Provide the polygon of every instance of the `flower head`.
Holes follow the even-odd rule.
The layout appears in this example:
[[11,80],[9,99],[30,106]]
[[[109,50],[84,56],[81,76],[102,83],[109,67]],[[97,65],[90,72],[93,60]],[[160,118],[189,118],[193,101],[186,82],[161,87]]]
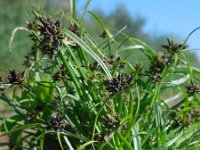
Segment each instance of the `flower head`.
[[9,73],[8,78],[7,76],[8,83],[15,84],[19,84],[23,82],[24,81],[23,74],[25,73],[21,72],[17,73],[16,72],[13,68],[13,70],[10,70]]
[[163,55],[162,55],[153,62],[152,63],[149,68],[148,72],[152,78],[153,82],[157,82],[156,83],[160,81],[161,77],[161,74],[166,64],[167,64],[168,60],[167,56],[165,54]]
[[200,86],[197,84],[191,81],[191,83],[190,84],[186,86],[187,92],[190,96],[200,92]]
[[118,77],[113,78],[110,80],[106,81],[106,87],[107,85],[106,89],[110,92],[114,94],[115,93],[117,93],[127,88],[131,85],[131,80],[132,82],[133,77],[132,75],[128,75],[128,77],[124,77],[120,74],[119,76],[118,74]]
[[70,125],[68,124],[67,124],[66,120],[64,118],[61,114],[62,113],[57,112],[53,112],[55,113],[52,113],[50,119],[48,123],[48,127],[51,128],[52,128],[57,131],[60,131],[66,128],[68,128],[66,127]]
[[42,39],[39,46],[41,50],[42,53],[45,54],[49,55],[51,58],[55,55],[56,55],[59,49],[59,45],[60,45],[62,40],[64,39],[64,35],[61,33],[60,28],[60,23],[61,22],[57,21],[54,23],[50,17],[46,18],[42,16],[39,16],[38,18],[40,22],[39,26],[39,30],[42,36]]
[[179,43],[174,43],[173,41],[168,38],[167,40],[168,44],[169,45],[162,45],[162,46],[165,50],[166,48],[168,52],[172,54],[173,54],[180,51],[181,49],[185,49],[187,46],[186,45],[182,43],[178,44]]

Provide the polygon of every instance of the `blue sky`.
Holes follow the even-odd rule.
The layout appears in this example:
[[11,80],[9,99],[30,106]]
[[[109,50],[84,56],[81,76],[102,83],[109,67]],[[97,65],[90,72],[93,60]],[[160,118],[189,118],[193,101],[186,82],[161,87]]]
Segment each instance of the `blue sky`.
[[[168,34],[173,34],[180,38],[182,41],[191,31],[200,26],[200,0],[91,0],[91,3],[89,9],[92,10],[99,9],[104,10],[105,14],[109,14],[111,12],[119,5],[126,8],[133,17],[138,15],[145,18],[146,20],[145,31],[152,33],[156,33],[157,35],[165,33]],[[195,48],[200,48],[200,30],[199,30],[190,38],[188,43],[190,47]],[[86,1],[82,0],[81,2],[83,5]],[[200,58],[200,54],[199,52],[199,56]]]

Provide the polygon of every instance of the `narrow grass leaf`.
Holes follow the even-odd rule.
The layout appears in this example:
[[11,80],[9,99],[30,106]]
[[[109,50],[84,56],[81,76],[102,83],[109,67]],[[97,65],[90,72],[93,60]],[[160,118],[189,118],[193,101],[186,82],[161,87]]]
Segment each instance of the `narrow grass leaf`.
[[96,53],[88,46],[76,35],[70,31],[67,31],[65,32],[66,34],[67,35],[79,45],[84,49],[82,50],[84,50],[98,62],[106,74],[111,81],[112,77],[108,69],[104,63]]
[[59,144],[62,150],[64,150],[63,145],[61,139],[61,133],[59,132],[57,132],[57,136]]
[[40,149],[43,150],[44,146],[44,142],[45,132],[43,129],[42,134],[40,140]]
[[76,0],[70,0],[70,6],[71,16],[75,21],[77,17],[76,12]]
[[89,11],[89,12],[93,17],[98,24],[104,29],[108,36],[108,37],[112,37],[112,35],[109,31],[106,26],[101,20],[98,16],[96,16],[93,12]]
[[90,141],[80,146],[77,150],[83,150],[88,146],[98,141],[93,141],[95,140],[91,141]]
[[119,52],[128,50],[139,49],[144,49],[144,46],[140,45],[133,45],[131,46],[130,46],[119,49]]
[[165,145],[168,147],[170,147],[172,145],[182,136],[183,132],[182,130],[181,133],[177,136],[171,140]]
[[34,123],[36,124],[32,124],[24,125],[20,126],[13,129],[0,135],[0,137],[11,134],[11,133],[21,130],[29,128],[33,128],[41,124],[39,123]]
[[69,150],[74,150],[74,149],[71,144],[67,137],[68,136],[63,136],[64,139],[69,148]]

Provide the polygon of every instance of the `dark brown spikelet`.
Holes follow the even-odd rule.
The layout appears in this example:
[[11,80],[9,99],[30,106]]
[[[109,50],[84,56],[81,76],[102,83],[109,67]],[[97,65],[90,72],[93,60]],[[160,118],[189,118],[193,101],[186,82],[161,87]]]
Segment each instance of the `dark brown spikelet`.
[[2,76],[0,74],[0,83],[3,83]]
[[69,30],[73,32],[74,34],[79,35],[80,33],[80,31],[76,23],[71,23],[69,27]]
[[21,84],[24,80],[23,75],[25,74],[23,72],[15,73],[17,72],[13,69],[14,70],[10,70],[9,73],[9,74],[7,78],[8,83],[15,84]]
[[103,123],[104,127],[105,127],[109,130],[113,131],[117,128],[119,127],[120,123],[118,116],[114,115],[112,115],[112,116],[108,114],[103,117],[104,119],[104,125]]
[[153,61],[149,68],[148,72],[150,75],[153,81],[154,82],[156,83],[160,81],[161,78],[161,74],[165,66],[168,62],[168,57],[164,54],[165,55],[161,55],[158,59],[155,59],[154,63]]
[[192,81],[190,81],[192,82],[188,85],[186,87],[188,95],[191,96],[195,94],[200,92],[200,86]]
[[61,22],[57,21],[54,23],[50,17],[46,18],[42,16],[39,16],[38,18],[40,22],[39,29],[40,33],[42,36],[42,38],[39,46],[41,50],[42,53],[45,54],[49,55],[50,59],[51,58],[57,54],[59,49],[59,45],[60,45],[62,40],[65,38],[63,34],[61,33],[60,28],[60,23]]
[[131,87],[131,82],[133,78],[133,77],[132,75],[128,75],[128,77],[125,77],[120,74],[120,75],[117,76],[119,77],[113,78],[112,79],[105,82],[106,86],[106,89],[110,92],[114,94],[115,93],[117,93],[129,87],[130,85]]
[[59,70],[59,71],[54,74],[53,76],[53,80],[56,81],[61,80],[59,79],[64,79],[66,76],[66,72],[64,66],[62,65]]
[[109,37],[106,31],[105,30],[101,33],[100,37],[104,39],[109,38]]
[[142,64],[141,63],[137,63],[133,66],[137,75],[139,73],[142,71]]
[[69,125],[61,114],[62,113],[57,112],[53,112],[55,113],[52,113],[49,121],[47,125],[48,128],[52,128],[56,131],[60,131],[66,129],[68,126],[69,128]]
[[[189,109],[184,108],[186,107],[182,105],[180,106],[176,109],[176,113],[173,114],[175,114],[172,119],[174,119],[174,123],[172,124],[174,127],[183,126],[188,126],[197,122],[198,121],[199,123],[200,119],[200,108],[194,108],[191,106],[190,105],[190,109]],[[184,109],[186,110],[184,111],[183,111]],[[183,113],[180,113],[181,112]]]
[[169,53],[173,54],[180,51],[182,49],[184,49],[188,47],[184,44],[182,43],[178,44],[180,43],[174,43],[174,41],[170,40],[172,39],[167,38],[168,45],[163,45],[161,46],[169,52]]

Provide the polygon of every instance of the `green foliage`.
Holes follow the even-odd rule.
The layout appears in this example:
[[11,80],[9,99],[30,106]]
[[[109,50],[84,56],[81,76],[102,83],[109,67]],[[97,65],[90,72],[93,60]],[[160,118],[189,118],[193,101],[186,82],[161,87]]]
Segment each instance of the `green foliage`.
[[[6,145],[11,149],[40,149],[44,150],[53,149],[59,150],[72,149],[119,149],[121,150],[126,149],[130,150],[135,149],[195,149],[200,146],[200,134],[199,130],[200,124],[200,99],[199,94],[200,90],[199,81],[199,76],[200,70],[191,66],[185,55],[185,51],[191,50],[184,43],[178,44],[168,39],[168,45],[161,46],[166,49],[164,54],[160,55],[146,43],[138,39],[125,34],[122,30],[113,34],[98,16],[91,12],[91,15],[105,33],[101,40],[97,40],[85,29],[84,22],[84,14],[80,22],[77,21],[76,9],[76,0],[71,0],[71,24],[69,30],[58,21],[44,15],[39,11],[34,11],[34,20],[29,22],[28,29],[33,45],[31,51],[26,55],[25,68],[23,72],[10,71],[7,78],[0,79],[0,99],[8,104],[15,112],[12,117],[5,118],[1,117],[1,126],[0,124],[1,137],[9,135],[10,139],[7,143],[0,144],[0,145]],[[131,54],[139,50],[145,59],[138,58],[138,61],[128,59]],[[163,93],[168,95],[162,96]]]

